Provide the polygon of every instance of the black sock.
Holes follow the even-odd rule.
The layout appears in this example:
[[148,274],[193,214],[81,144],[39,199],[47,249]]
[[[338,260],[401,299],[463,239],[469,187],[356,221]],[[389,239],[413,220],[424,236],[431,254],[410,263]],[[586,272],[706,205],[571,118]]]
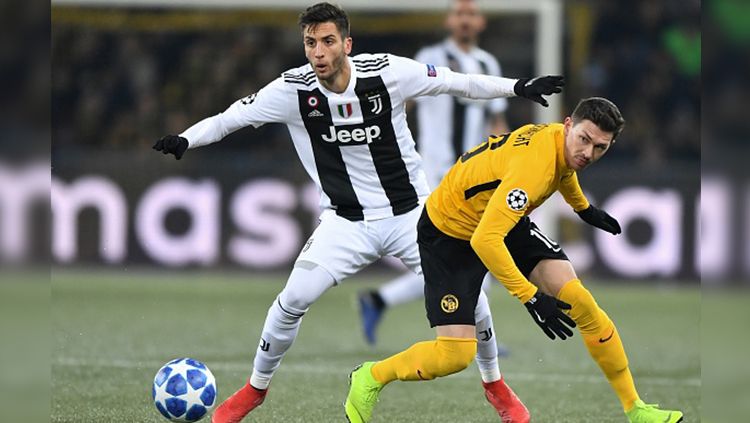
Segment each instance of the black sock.
[[374,306],[379,310],[383,310],[386,306],[386,305],[382,297],[377,290],[373,290],[369,292],[369,295],[371,299]]

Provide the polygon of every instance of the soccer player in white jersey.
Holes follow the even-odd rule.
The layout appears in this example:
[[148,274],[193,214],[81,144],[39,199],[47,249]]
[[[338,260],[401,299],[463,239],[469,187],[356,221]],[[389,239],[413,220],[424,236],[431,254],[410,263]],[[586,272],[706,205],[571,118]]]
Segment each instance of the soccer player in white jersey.
[[[424,169],[430,189],[436,188],[444,175],[462,154],[485,140],[487,134],[502,134],[509,130],[504,114],[508,102],[504,97],[487,100],[476,100],[444,95],[423,97],[417,98],[418,151],[422,157]],[[447,67],[456,72],[501,76],[500,65],[492,54],[478,47],[479,37],[486,26],[486,21],[475,0],[453,0],[445,20],[445,26],[450,36],[439,43],[422,48],[415,57],[417,62]],[[423,298],[424,282],[422,275],[408,272],[403,275],[382,285],[377,289],[363,291],[358,296],[363,332],[368,343],[374,345],[376,341],[376,330],[384,313],[388,308]],[[482,286],[486,291],[494,280],[489,273]],[[507,349],[499,345],[500,356],[507,355]],[[484,333],[483,337],[492,337],[492,333]]]
[[[286,124],[303,166],[320,190],[321,221],[299,254],[286,285],[268,310],[249,381],[218,407],[212,418],[213,423],[238,422],[264,401],[272,376],[296,337],[302,318],[309,308],[324,292],[383,256],[395,256],[416,273],[421,273],[420,260],[416,239],[416,224],[420,215],[420,206],[429,193],[428,185],[406,121],[405,101],[418,96],[448,94],[478,99],[488,99],[518,95],[545,105],[547,101],[541,96],[561,92],[563,77],[551,76],[519,80],[480,75],[470,75],[388,54],[363,54],[349,57],[352,47],[348,17],[343,10],[328,3],[318,3],[302,13],[299,20],[308,64],[289,70],[257,92],[235,102],[223,113],[204,119],[178,135],[168,135],[157,141],[153,149],[181,158],[186,150],[218,141],[235,130],[251,125],[255,127],[274,122]],[[477,360],[484,383],[493,382],[491,396],[507,398],[502,404],[492,403],[500,415],[508,408],[524,407],[499,376],[496,342],[481,342],[480,331],[492,331],[492,321],[486,297],[482,296],[476,308],[478,343]]]

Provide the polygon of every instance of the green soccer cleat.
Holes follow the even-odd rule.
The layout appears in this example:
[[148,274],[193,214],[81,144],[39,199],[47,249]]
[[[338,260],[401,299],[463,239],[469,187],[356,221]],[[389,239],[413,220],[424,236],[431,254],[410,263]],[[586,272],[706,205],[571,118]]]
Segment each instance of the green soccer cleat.
[[366,423],[370,421],[373,409],[378,400],[378,396],[384,385],[381,384],[372,376],[371,369],[375,362],[366,362],[353,369],[349,376],[350,389],[346,401],[344,405],[347,419],[351,423]]
[[626,412],[629,419],[630,423],[678,423],[683,421],[683,415],[681,411],[662,410],[658,408],[658,404],[646,404],[641,400],[636,400],[634,406],[631,410]]

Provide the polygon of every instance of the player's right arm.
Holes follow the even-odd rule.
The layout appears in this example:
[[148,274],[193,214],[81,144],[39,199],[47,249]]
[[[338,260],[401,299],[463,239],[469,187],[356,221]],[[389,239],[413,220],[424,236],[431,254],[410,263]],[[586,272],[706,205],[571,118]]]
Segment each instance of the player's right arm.
[[290,109],[283,80],[278,78],[257,92],[238,100],[223,112],[204,119],[193,125],[179,135],[168,135],[159,140],[154,144],[153,148],[166,154],[174,154],[178,161],[186,150],[213,143],[219,141],[232,132],[247,126],[259,127],[266,123],[278,122],[282,123],[287,121]]
[[509,292],[523,303],[535,322],[549,338],[554,340],[556,336],[563,340],[573,335],[571,329],[576,323],[561,310],[570,309],[570,305],[543,293],[525,277],[516,265],[505,243],[505,237],[524,215],[529,205],[539,197],[545,182],[540,167],[523,159],[516,167],[525,166],[526,172],[518,172],[503,180],[494,192],[470,241],[472,247],[488,269],[506,288]]
[[533,191],[532,184],[527,181],[522,184],[515,184],[510,180],[504,180],[497,188],[487,205],[481,218],[470,240],[471,246],[488,269],[506,288],[509,292],[523,303],[528,302],[537,293],[538,288],[530,282],[521,272],[516,265],[504,241],[507,235],[523,216],[528,204],[528,200],[519,210],[513,210],[507,203],[506,199],[511,190],[522,190],[527,196]]

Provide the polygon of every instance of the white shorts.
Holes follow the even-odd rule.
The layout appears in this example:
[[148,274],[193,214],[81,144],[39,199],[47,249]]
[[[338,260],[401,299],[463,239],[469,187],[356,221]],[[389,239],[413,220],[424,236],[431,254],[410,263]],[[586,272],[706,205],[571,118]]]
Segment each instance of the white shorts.
[[338,283],[355,274],[372,263],[384,256],[393,256],[401,260],[409,269],[418,274],[422,274],[418,247],[416,226],[422,211],[422,205],[405,214],[371,221],[351,221],[339,216],[332,210],[327,210],[322,213],[320,223],[303,247],[296,261],[312,262],[328,271]]

